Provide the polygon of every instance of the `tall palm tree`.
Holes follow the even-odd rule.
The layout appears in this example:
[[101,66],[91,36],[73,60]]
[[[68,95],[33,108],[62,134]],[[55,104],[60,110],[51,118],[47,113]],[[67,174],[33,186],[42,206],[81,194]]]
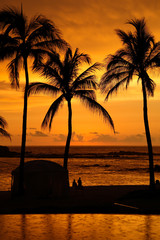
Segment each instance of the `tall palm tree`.
[[1,116],[0,117],[0,135],[6,137],[10,138],[11,140],[10,134],[4,129],[7,127],[7,123],[5,119]]
[[115,54],[108,57],[108,61],[106,67],[106,71],[102,77],[100,83],[100,87],[103,93],[107,93],[106,100],[112,93],[117,91],[121,86],[125,86],[127,90],[130,81],[135,77],[139,82],[140,80],[142,85],[143,101],[143,111],[145,130],[148,148],[149,159],[150,181],[150,186],[154,188],[155,181],[154,174],[153,154],[151,138],[148,119],[147,106],[147,96],[154,96],[155,83],[149,76],[148,70],[153,68],[160,67],[160,42],[155,43],[154,37],[149,33],[146,27],[145,19],[136,19],[128,22],[133,28],[134,26],[134,31],[125,32],[121,30],[116,30],[117,34],[120,38],[122,42],[124,47],[116,52]]
[[24,189],[24,165],[25,149],[26,139],[27,117],[27,92],[29,83],[28,60],[30,56],[33,60],[33,64],[35,64],[45,55],[46,49],[50,46],[62,47],[64,45],[64,41],[60,37],[59,30],[55,27],[54,23],[49,20],[42,15],[34,16],[29,22],[28,19],[21,9],[20,11],[15,8],[7,8],[0,11],[0,22],[1,38],[0,59],[12,58],[12,60],[8,66],[8,69],[10,73],[11,83],[19,88],[19,71],[22,65],[24,67],[25,75],[24,105],[23,113],[22,140],[21,150],[20,169],[19,193],[23,195]]
[[46,77],[49,81],[49,83],[40,83],[42,82],[31,83],[28,89],[28,94],[37,93],[41,91],[50,93],[54,96],[60,94],[56,100],[52,103],[42,123],[42,127],[49,125],[49,129],[51,129],[52,121],[61,104],[65,101],[67,101],[68,109],[68,134],[65,148],[64,159],[64,168],[67,169],[68,157],[70,144],[72,133],[72,108],[71,101],[73,97],[79,98],[84,104],[92,110],[97,112],[103,116],[104,120],[108,121],[112,128],[114,129],[114,125],[112,120],[109,114],[96,100],[95,90],[97,86],[95,75],[91,74],[101,66],[97,62],[80,74],[78,74],[81,63],[90,63],[91,60],[87,54],[80,53],[78,49],[76,49],[73,55],[71,48],[68,48],[65,53],[64,59],[62,61],[59,54],[54,52],[55,51],[50,51],[50,56],[47,62],[43,63],[36,67],[36,70],[41,72],[42,75]]

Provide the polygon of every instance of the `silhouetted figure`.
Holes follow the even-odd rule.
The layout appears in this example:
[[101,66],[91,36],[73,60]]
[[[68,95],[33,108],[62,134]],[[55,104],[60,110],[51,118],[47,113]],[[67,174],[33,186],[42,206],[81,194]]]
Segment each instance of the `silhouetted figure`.
[[73,188],[77,188],[77,184],[74,178],[72,185]]
[[79,176],[78,183],[78,188],[81,189],[82,189],[82,181],[80,177]]
[[156,180],[156,190],[160,190],[160,181],[158,180]]

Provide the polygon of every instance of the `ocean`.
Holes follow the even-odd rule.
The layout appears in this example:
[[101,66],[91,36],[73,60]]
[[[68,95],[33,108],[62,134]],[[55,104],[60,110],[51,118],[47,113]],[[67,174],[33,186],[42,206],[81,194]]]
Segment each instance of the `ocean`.
[[[33,240],[37,239],[42,240],[115,240],[132,240],[136,239],[141,240],[160,240],[160,231],[159,227],[160,223],[160,215],[146,215],[138,214],[134,215],[114,214],[15,214],[10,215],[0,215],[0,240]],[[70,186],[74,178],[76,181],[80,176],[84,186],[103,185],[136,185],[149,184],[148,160],[147,149],[146,147],[127,147],[99,146],[89,147],[71,147],[70,152],[70,157],[68,163],[69,176]],[[63,165],[63,160],[62,156],[64,151],[64,147],[26,147],[27,155],[25,161],[40,159],[45,159],[56,162]],[[19,158],[4,158],[0,158],[0,191],[10,190],[11,180],[11,171],[19,165]],[[155,165],[160,165],[160,147],[154,147],[154,159]],[[10,152],[11,151],[21,152],[19,147],[9,147]],[[156,179],[160,179],[160,172],[155,173]]]
[[[147,149],[146,147],[136,147],[122,146],[124,147],[116,146],[82,146],[84,147],[76,146],[70,148],[70,157],[68,161],[69,181],[71,186],[74,178],[76,180],[81,177],[83,186],[106,185],[145,185],[149,184],[148,158]],[[46,147],[41,146],[39,147],[26,147],[27,156],[25,161],[40,159],[45,159],[59,163],[61,165],[63,165],[63,159],[64,147],[59,146],[50,147],[52,146]],[[11,171],[15,169],[19,164],[19,157],[15,157],[13,158],[0,158],[0,191],[10,190],[11,184]],[[153,147],[154,155],[154,161],[155,165],[160,165],[160,147]],[[9,147],[10,151],[20,152],[20,147]],[[155,172],[155,178],[160,180],[160,172]]]

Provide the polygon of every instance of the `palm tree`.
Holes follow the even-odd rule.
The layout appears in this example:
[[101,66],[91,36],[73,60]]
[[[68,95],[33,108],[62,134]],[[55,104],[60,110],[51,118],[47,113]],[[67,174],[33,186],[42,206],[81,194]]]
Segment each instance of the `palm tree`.
[[83,63],[90,63],[91,60],[87,54],[80,53],[78,49],[76,49],[73,55],[71,48],[68,48],[65,53],[64,59],[62,61],[59,54],[54,52],[55,51],[50,51],[50,56],[47,62],[43,63],[36,67],[37,72],[38,71],[49,80],[49,83],[35,82],[37,83],[31,83],[28,89],[28,94],[41,92],[41,91],[50,93],[54,96],[60,94],[56,100],[52,103],[42,123],[42,127],[49,125],[49,129],[51,129],[52,121],[61,104],[66,100],[68,107],[68,134],[65,148],[63,168],[67,169],[68,158],[71,138],[72,134],[72,108],[71,101],[73,97],[79,98],[84,104],[92,110],[97,112],[103,116],[104,120],[108,121],[112,128],[114,129],[114,125],[112,119],[108,113],[96,100],[95,90],[97,86],[95,75],[90,74],[101,66],[97,62],[80,74],[78,74],[80,65]]
[[7,123],[5,119],[1,116],[0,117],[0,135],[5,137],[9,137],[7,138],[11,139],[10,134],[4,129],[7,127]]
[[60,47],[64,46],[65,41],[61,40],[59,30],[55,27],[53,22],[41,15],[35,16],[29,21],[22,11],[15,8],[8,8],[0,11],[0,22],[1,36],[0,59],[12,58],[12,60],[8,66],[8,69],[10,73],[11,83],[19,88],[19,71],[22,65],[24,67],[25,75],[24,105],[23,113],[22,140],[21,150],[20,167],[19,193],[23,195],[24,189],[24,165],[25,149],[26,139],[27,117],[27,93],[29,82],[28,62],[28,58],[32,57],[34,66],[45,55],[46,51],[45,49],[51,46]]
[[116,52],[115,54],[108,57],[108,62],[106,67],[106,71],[102,77],[100,83],[100,87],[103,93],[107,93],[106,100],[112,93],[117,91],[121,86],[125,86],[127,90],[129,84],[133,77],[137,77],[137,81],[141,81],[142,86],[143,100],[143,111],[145,130],[148,148],[149,159],[150,181],[150,187],[153,188],[155,183],[154,172],[153,155],[151,138],[148,119],[147,106],[147,96],[154,96],[155,83],[149,76],[148,70],[153,68],[160,67],[160,42],[155,43],[154,37],[147,31],[146,24],[144,19],[134,19],[127,23],[134,27],[134,31],[125,32],[121,30],[116,30],[117,35],[119,36],[122,42],[124,47]]

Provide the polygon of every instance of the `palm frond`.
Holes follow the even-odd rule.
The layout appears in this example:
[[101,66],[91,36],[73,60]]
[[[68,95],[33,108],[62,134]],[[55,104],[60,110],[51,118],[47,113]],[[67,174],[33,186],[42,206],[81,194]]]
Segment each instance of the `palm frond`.
[[72,85],[72,91],[79,89],[87,89],[85,88],[92,89],[97,89],[98,84],[97,84],[96,80],[96,76],[95,75],[91,75],[87,77],[86,77],[83,79],[77,81],[75,80]]
[[84,97],[82,96],[86,97],[85,96],[90,98],[96,101],[96,95],[94,90],[78,90],[74,91],[74,96],[80,98],[82,97],[80,96]]
[[7,60],[5,59],[12,58],[14,56],[17,49],[15,47],[11,46],[4,46],[0,47],[0,61]]
[[[28,37],[27,41],[34,43],[38,41],[38,42],[44,39],[53,39],[51,40],[57,39],[61,39],[61,34],[60,32],[53,22],[45,17],[41,15],[38,16],[32,19],[29,25],[28,31],[30,31],[30,33]],[[35,23],[33,22],[34,20],[35,22]]]
[[145,81],[146,92],[147,92],[149,96],[154,96],[154,92],[156,85],[154,81],[149,77],[147,73],[146,72],[144,79],[143,77],[142,81]]
[[115,30],[117,35],[118,35],[122,42],[122,44],[126,44],[130,46],[131,46],[133,38],[133,36],[131,32],[127,33],[122,30],[118,29]]
[[133,63],[127,60],[122,57],[119,57],[121,56],[114,54],[116,55],[110,55],[108,59],[108,62],[106,68],[108,70],[110,70],[115,67],[119,65],[124,67],[125,66],[131,67],[134,66]]
[[2,136],[10,138],[11,141],[11,136],[10,135],[5,129],[7,126],[8,125],[6,120],[1,116],[0,117],[0,135],[2,135]]
[[11,140],[11,136],[10,135],[7,131],[2,128],[0,128],[0,133],[2,136],[7,137]]
[[57,67],[58,68],[54,68],[50,66],[46,63],[47,64],[40,64],[34,68],[34,71],[39,72],[48,79],[52,81],[50,82],[54,83],[52,84],[56,83],[56,86],[61,86],[63,85],[63,81],[61,77],[59,72],[59,68]]
[[10,58],[14,55],[17,50],[17,46],[18,42],[16,38],[13,38],[5,34],[0,34],[0,60],[4,60],[8,58]]
[[107,100],[111,94],[112,95],[115,91],[117,94],[117,92],[119,88],[120,87],[124,85],[126,85],[126,89],[128,87],[129,81],[128,82],[129,77],[128,76],[124,78],[119,81],[119,82],[108,87],[108,90],[106,87],[106,90],[107,94],[105,100]]
[[48,50],[44,48],[34,48],[34,47],[30,49],[28,53],[28,57],[29,56],[33,59],[32,70],[36,72],[36,71],[40,71],[41,70],[41,66],[42,68],[47,62],[47,65],[49,65],[48,60],[50,56],[51,52],[50,54],[49,48]]
[[42,123],[42,128],[48,127],[47,126],[49,123],[49,130],[51,130],[52,122],[53,118],[57,112],[64,99],[64,95],[62,94],[61,96],[54,101],[47,112],[47,114],[46,114],[44,119]]
[[[21,11],[20,13],[19,9],[18,9],[14,7],[10,8],[11,7],[7,7],[3,9],[0,12],[0,27],[2,30],[6,28],[7,28],[14,29],[16,24],[16,22],[17,24],[19,19],[20,20],[21,15]],[[20,21],[19,20],[19,24],[20,24]],[[10,27],[11,25],[11,28]]]
[[102,86],[110,84],[112,82],[114,81],[112,80],[118,81],[123,78],[129,76],[131,70],[126,68],[127,69],[122,70],[121,68],[119,69],[118,67],[117,72],[114,68],[113,70],[108,72],[101,76],[103,77],[101,78],[102,80],[100,85]]
[[76,83],[77,82],[83,79],[89,75],[97,70],[100,70],[102,68],[102,64],[97,62],[95,63],[91,66],[89,67],[79,75],[75,81],[75,85]]
[[9,34],[10,33],[14,35],[18,35],[22,37],[20,38],[24,38],[26,33],[25,30],[28,23],[27,18],[19,9],[15,8],[9,8],[9,7],[5,9],[0,11],[0,22],[2,25],[2,29],[6,31],[5,32]]
[[109,123],[109,124],[113,130],[114,131],[115,131],[114,126],[113,120],[112,119],[108,112],[97,102],[93,99],[89,97],[82,95],[80,96],[79,96],[82,101],[86,106],[87,108],[88,106],[90,110],[95,112],[99,114],[99,115],[103,117],[104,121]]
[[59,38],[60,40],[61,38],[61,32],[56,26],[54,22],[49,19],[48,19],[44,16],[42,14],[38,21],[41,26],[42,26],[42,30],[45,32],[42,32],[46,35],[44,35],[45,39],[47,35],[50,39],[51,36],[52,40]]
[[48,93],[53,94],[51,95],[56,96],[60,91],[60,89],[56,87],[49,84],[44,83],[40,82],[36,82],[29,84],[27,93],[29,97],[30,94],[36,94],[40,92],[46,93],[44,92]]
[[8,125],[6,120],[1,116],[0,117],[0,127],[4,128],[8,126],[6,125]]
[[60,73],[63,72],[63,68],[64,68],[62,60],[61,62],[61,57],[59,53],[57,52],[52,48],[53,49],[49,49],[49,51],[47,53],[48,57],[47,59],[46,66],[48,66],[54,69],[56,68],[58,71],[58,68]]
[[160,67],[160,53],[157,54],[157,55],[153,57],[150,61],[148,61],[146,65],[146,69],[152,68],[156,68]]
[[72,60],[75,65],[78,65],[76,64],[80,65],[82,63],[86,63],[90,64],[91,63],[91,59],[88,54],[80,53],[79,54],[79,50],[80,49],[76,48],[73,58],[73,60]]
[[55,49],[53,48],[57,49],[56,48],[64,50],[68,45],[68,44],[65,40],[61,39],[55,39],[51,40],[47,40],[35,42],[32,43],[32,47],[35,48],[41,48],[45,49],[48,48]]
[[11,85],[14,87],[18,87],[19,89],[19,70],[21,66],[22,62],[21,64],[21,56],[18,56],[18,53],[17,56],[8,64],[7,68],[9,72],[10,76]]
[[124,78],[126,81],[126,90],[128,86],[130,81],[131,81],[134,74],[136,74],[136,71],[133,65],[131,64],[127,66],[128,65],[123,65],[121,62],[120,64],[112,65],[112,68],[104,73],[101,78],[100,84],[99,84],[101,92],[103,93],[107,93],[110,88],[117,84],[117,83],[122,81],[122,83]]
[[39,22],[38,21],[40,17],[40,15],[37,15],[33,16],[30,20],[28,24],[28,26],[26,30],[26,36],[28,36],[29,37],[35,30],[36,29],[39,27]]
[[[78,48],[76,49],[71,61],[70,74],[72,76],[75,78],[78,76],[79,67],[82,63],[86,63],[90,64],[91,63],[91,59],[88,54],[80,53],[79,54],[79,50]],[[72,81],[72,78],[71,79]]]
[[158,42],[154,44],[152,48],[151,48],[149,53],[147,57],[146,56],[146,61],[145,63],[146,69],[154,67],[159,67],[160,65],[160,42]]
[[37,72],[36,71],[36,67],[37,69],[39,65],[40,66],[46,57],[47,55],[46,50],[40,49],[31,49],[29,53],[29,56],[33,59],[32,70],[33,71]]
[[67,49],[65,55],[64,62],[64,66],[68,65],[69,61],[70,62],[72,58],[72,51],[70,47],[68,48]]

